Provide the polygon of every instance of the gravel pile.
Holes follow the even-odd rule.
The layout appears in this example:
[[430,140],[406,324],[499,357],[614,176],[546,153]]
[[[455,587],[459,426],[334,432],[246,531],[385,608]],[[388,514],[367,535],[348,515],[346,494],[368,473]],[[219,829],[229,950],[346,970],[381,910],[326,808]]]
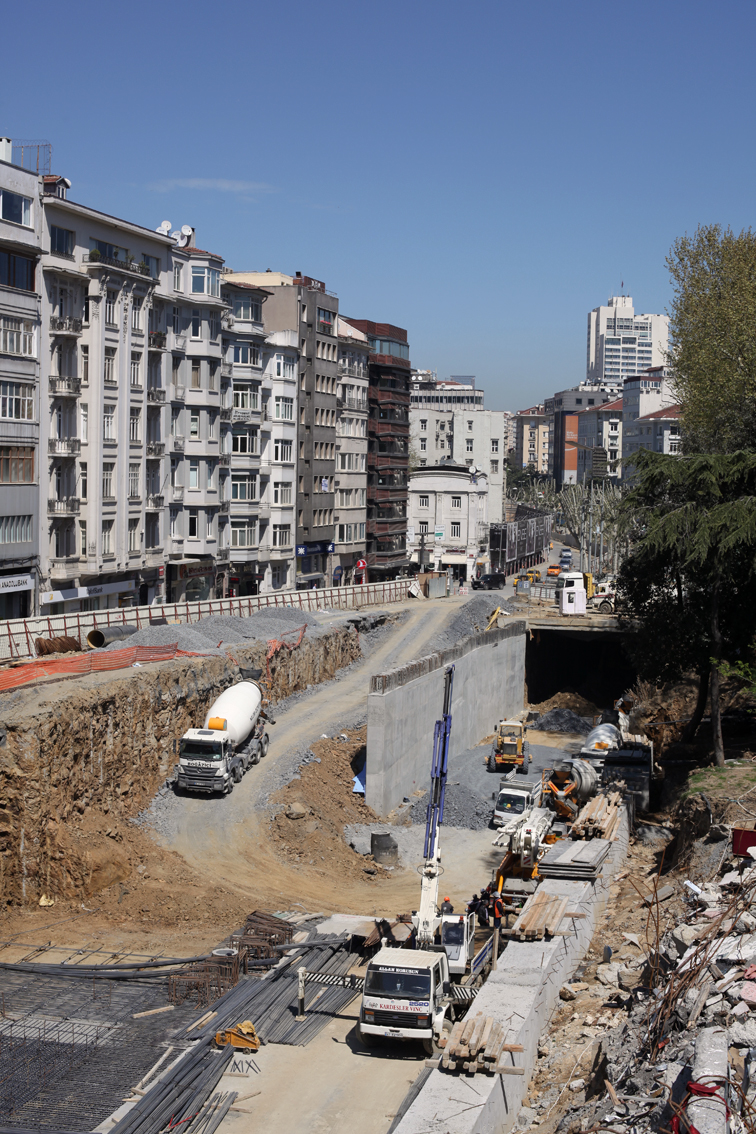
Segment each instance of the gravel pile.
[[593,727],[592,721],[578,715],[571,710],[563,708],[555,708],[539,717],[528,726],[536,730],[583,735],[589,733]]
[[499,607],[510,614],[515,608],[498,595],[487,593],[477,595],[462,606],[442,631],[432,640],[429,652],[440,651],[455,646],[463,639],[485,630],[492,614]]
[[129,646],[162,646],[177,643],[179,649],[207,653],[221,653],[220,643],[239,643],[251,640],[267,641],[304,625],[308,627],[308,634],[321,634],[327,630],[310,613],[290,608],[275,608],[257,612],[249,617],[226,615],[211,615],[191,624],[174,624],[146,627],[124,640],[112,643],[104,649],[117,650]]
[[[461,783],[447,785],[445,794],[443,822],[445,826],[461,827],[473,830],[488,829],[492,813],[492,805],[490,801]],[[415,801],[410,810],[410,816],[413,824],[425,824],[428,799],[427,794]]]

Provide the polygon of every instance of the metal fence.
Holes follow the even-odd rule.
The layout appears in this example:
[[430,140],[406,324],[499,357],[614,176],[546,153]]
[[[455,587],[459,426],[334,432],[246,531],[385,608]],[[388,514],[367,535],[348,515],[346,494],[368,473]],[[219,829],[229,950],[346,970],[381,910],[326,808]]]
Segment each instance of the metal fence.
[[141,628],[163,618],[170,623],[192,623],[210,615],[235,615],[245,617],[271,607],[287,607],[310,611],[328,608],[346,609],[397,602],[407,599],[411,579],[401,579],[396,581],[300,591],[275,592],[270,594],[238,598],[230,598],[187,603],[167,603],[159,605],[107,609],[95,612],[82,612],[0,621],[0,659],[35,657],[34,639],[68,636],[79,640],[84,645],[87,635],[92,629],[123,625],[133,625]]

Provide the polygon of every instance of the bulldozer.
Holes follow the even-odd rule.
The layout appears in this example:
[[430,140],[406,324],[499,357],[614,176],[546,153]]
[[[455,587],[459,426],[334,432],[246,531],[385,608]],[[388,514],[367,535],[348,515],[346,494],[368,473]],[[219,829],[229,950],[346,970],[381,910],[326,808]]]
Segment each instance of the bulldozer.
[[532,760],[529,748],[529,743],[526,739],[526,728],[522,721],[514,720],[501,720],[498,725],[494,737],[491,751],[486,761],[488,770],[494,772],[502,770],[506,772],[515,771],[520,774],[527,774],[529,765]]

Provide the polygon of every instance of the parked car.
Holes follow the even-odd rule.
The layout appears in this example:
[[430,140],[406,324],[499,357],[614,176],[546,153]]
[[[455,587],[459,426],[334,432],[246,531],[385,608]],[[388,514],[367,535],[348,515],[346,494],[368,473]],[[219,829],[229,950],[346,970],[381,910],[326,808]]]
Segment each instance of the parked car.
[[552,577],[559,576],[562,570],[561,566],[557,564],[551,564],[547,569],[547,577]]
[[528,578],[531,583],[540,582],[542,577],[539,569],[535,568],[528,568],[526,573]]
[[501,590],[506,586],[507,580],[506,575],[499,573],[483,574],[479,579],[473,579],[471,583],[472,589],[479,590]]

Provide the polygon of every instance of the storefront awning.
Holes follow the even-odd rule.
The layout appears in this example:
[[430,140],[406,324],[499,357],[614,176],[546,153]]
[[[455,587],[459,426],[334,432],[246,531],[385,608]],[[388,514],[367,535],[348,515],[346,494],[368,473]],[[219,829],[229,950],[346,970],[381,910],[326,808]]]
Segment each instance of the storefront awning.
[[466,555],[457,553],[449,553],[447,554],[442,554],[441,559],[441,563],[456,564],[465,564],[469,561]]

